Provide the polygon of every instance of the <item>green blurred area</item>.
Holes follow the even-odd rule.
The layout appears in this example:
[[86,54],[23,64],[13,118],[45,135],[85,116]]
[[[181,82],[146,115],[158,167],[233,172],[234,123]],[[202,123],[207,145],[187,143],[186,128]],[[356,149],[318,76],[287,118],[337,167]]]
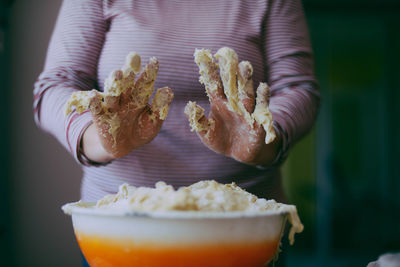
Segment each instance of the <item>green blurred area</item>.
[[[305,266],[317,265],[327,259],[340,258],[340,266],[355,266],[354,263],[364,265],[377,258],[380,254],[391,251],[400,251],[400,176],[399,159],[400,109],[398,104],[400,100],[399,68],[400,52],[400,1],[310,1],[303,1],[309,26],[314,52],[316,74],[320,83],[321,105],[318,120],[311,133],[294,146],[283,168],[284,180],[284,187],[290,202],[296,204],[305,227],[305,232],[298,236],[296,246],[290,249],[302,255],[295,266],[302,266],[301,261],[308,262]],[[295,256],[291,262],[296,262]]]
[[315,206],[315,180],[316,176],[315,171],[315,130],[314,130],[303,139],[291,150],[290,155],[283,167],[284,187],[285,192],[290,202],[296,204],[300,213],[301,219],[305,227],[304,232],[297,237],[296,246],[297,246],[299,242],[303,243],[299,246],[310,248],[314,246],[313,241],[314,237],[313,237],[315,225],[313,219],[316,213]]

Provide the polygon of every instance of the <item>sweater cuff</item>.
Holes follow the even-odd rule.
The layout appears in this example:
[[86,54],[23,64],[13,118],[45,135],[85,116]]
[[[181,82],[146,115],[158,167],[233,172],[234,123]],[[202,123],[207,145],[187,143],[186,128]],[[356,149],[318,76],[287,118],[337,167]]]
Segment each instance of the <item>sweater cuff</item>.
[[83,134],[85,131],[92,123],[89,123],[84,129],[80,135],[78,142],[79,142],[79,147],[77,152],[78,156],[79,162],[86,166],[95,166],[95,167],[108,165],[108,164],[112,162],[112,160],[105,162],[98,162],[91,160],[88,158],[86,156],[83,152],[82,146],[82,142]]
[[66,137],[68,148],[70,152],[73,156],[77,162],[82,164],[87,165],[87,162],[81,157],[80,150],[80,141],[84,132],[87,128],[92,122],[92,117],[89,111],[86,111],[80,114],[75,111],[67,115],[66,133]]
[[89,159],[82,152],[82,141],[83,135],[86,130],[93,122],[91,113],[88,110],[80,114],[75,111],[68,116],[67,121],[68,122],[66,131],[68,147],[71,153],[74,157],[77,162],[83,165],[88,166],[103,166],[108,164],[112,161],[104,162],[96,162]]
[[68,146],[70,152],[78,163],[87,166],[99,166],[106,165],[110,162],[101,163],[92,161],[85,156],[82,152],[81,145],[82,138],[85,131],[92,123],[92,116],[88,110],[80,114],[75,111],[68,115],[67,119],[66,134],[66,138]]
[[287,130],[287,125],[286,118],[279,113],[273,113],[274,122],[273,125],[277,135],[279,134],[281,138],[282,143],[280,151],[277,158],[274,162],[274,164],[281,164],[287,158],[289,150],[291,146],[291,139]]
[[275,121],[273,124],[273,126],[277,136],[280,136],[281,140],[281,146],[277,155],[275,159],[272,163],[271,165],[273,166],[277,166],[282,164],[286,159],[288,155],[289,150],[289,146],[288,135],[286,131],[281,127],[279,123]]
[[281,127],[278,122],[274,121],[273,124],[274,129],[276,134],[276,136],[280,136],[281,140],[281,145],[279,150],[274,160],[267,166],[257,165],[256,167],[259,169],[264,170],[274,168],[282,164],[286,159],[288,155],[289,146],[287,133]]

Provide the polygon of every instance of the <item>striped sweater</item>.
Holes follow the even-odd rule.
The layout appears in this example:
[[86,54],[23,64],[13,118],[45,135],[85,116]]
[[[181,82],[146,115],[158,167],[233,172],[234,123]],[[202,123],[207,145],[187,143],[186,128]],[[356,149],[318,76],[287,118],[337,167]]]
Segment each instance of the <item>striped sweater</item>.
[[[319,96],[313,71],[313,62],[307,27],[300,0],[202,0],[64,0],[50,43],[44,68],[34,86],[34,116],[39,127],[55,136],[82,166],[84,172],[81,191],[82,200],[93,201],[108,193],[115,192],[120,184],[125,182],[138,186],[151,186],[160,179],[177,187],[190,184],[204,179],[214,179],[220,182],[235,182],[252,192],[270,198],[282,199],[279,164],[266,168],[259,168],[243,164],[225,156],[217,154],[205,147],[189,126],[183,111],[187,101],[192,100],[204,107],[209,107],[208,99],[204,89],[198,80],[198,69],[192,58],[195,48],[208,48],[214,53],[221,47],[226,46],[233,48],[241,60],[250,60],[254,69],[253,79],[256,86],[261,82],[267,82],[271,88],[270,108],[273,115],[275,128],[281,136],[283,141],[280,157],[284,159],[290,147],[312,127],[318,110]],[[74,112],[64,117],[64,105],[72,93],[79,90],[103,89],[104,80],[112,70],[120,68],[123,64],[125,57],[131,51],[139,52],[144,63],[152,56],[159,58],[160,66],[155,88],[169,86],[175,94],[168,116],[155,140],[104,166],[95,166],[84,159],[79,152],[80,138],[92,119],[90,112],[79,114]]]

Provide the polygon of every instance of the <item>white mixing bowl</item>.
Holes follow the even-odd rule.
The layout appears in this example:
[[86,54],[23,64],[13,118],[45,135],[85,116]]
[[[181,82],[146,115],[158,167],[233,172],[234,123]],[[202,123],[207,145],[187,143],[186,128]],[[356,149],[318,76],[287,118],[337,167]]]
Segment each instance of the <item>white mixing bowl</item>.
[[288,214],[277,211],[266,211],[254,213],[242,212],[197,212],[179,211],[157,212],[127,212],[93,209],[94,203],[72,203],[63,206],[63,211],[72,216],[73,226],[80,248],[91,267],[100,266],[177,267],[258,267],[265,266],[276,255],[286,220]]

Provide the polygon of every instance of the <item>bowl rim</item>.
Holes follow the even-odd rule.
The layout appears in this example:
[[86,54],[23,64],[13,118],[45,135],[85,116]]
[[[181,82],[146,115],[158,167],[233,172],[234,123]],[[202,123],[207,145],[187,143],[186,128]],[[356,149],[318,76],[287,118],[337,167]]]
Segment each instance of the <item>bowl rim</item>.
[[288,210],[282,210],[278,209],[276,210],[254,211],[230,211],[226,212],[198,211],[153,211],[149,212],[145,211],[131,211],[121,210],[99,209],[92,208],[96,205],[96,202],[85,202],[77,201],[79,202],[68,203],[62,206],[64,213],[71,216],[78,215],[84,215],[108,217],[129,217],[154,218],[177,219],[221,219],[244,218],[248,217],[251,218],[275,216],[287,216],[289,212]]

